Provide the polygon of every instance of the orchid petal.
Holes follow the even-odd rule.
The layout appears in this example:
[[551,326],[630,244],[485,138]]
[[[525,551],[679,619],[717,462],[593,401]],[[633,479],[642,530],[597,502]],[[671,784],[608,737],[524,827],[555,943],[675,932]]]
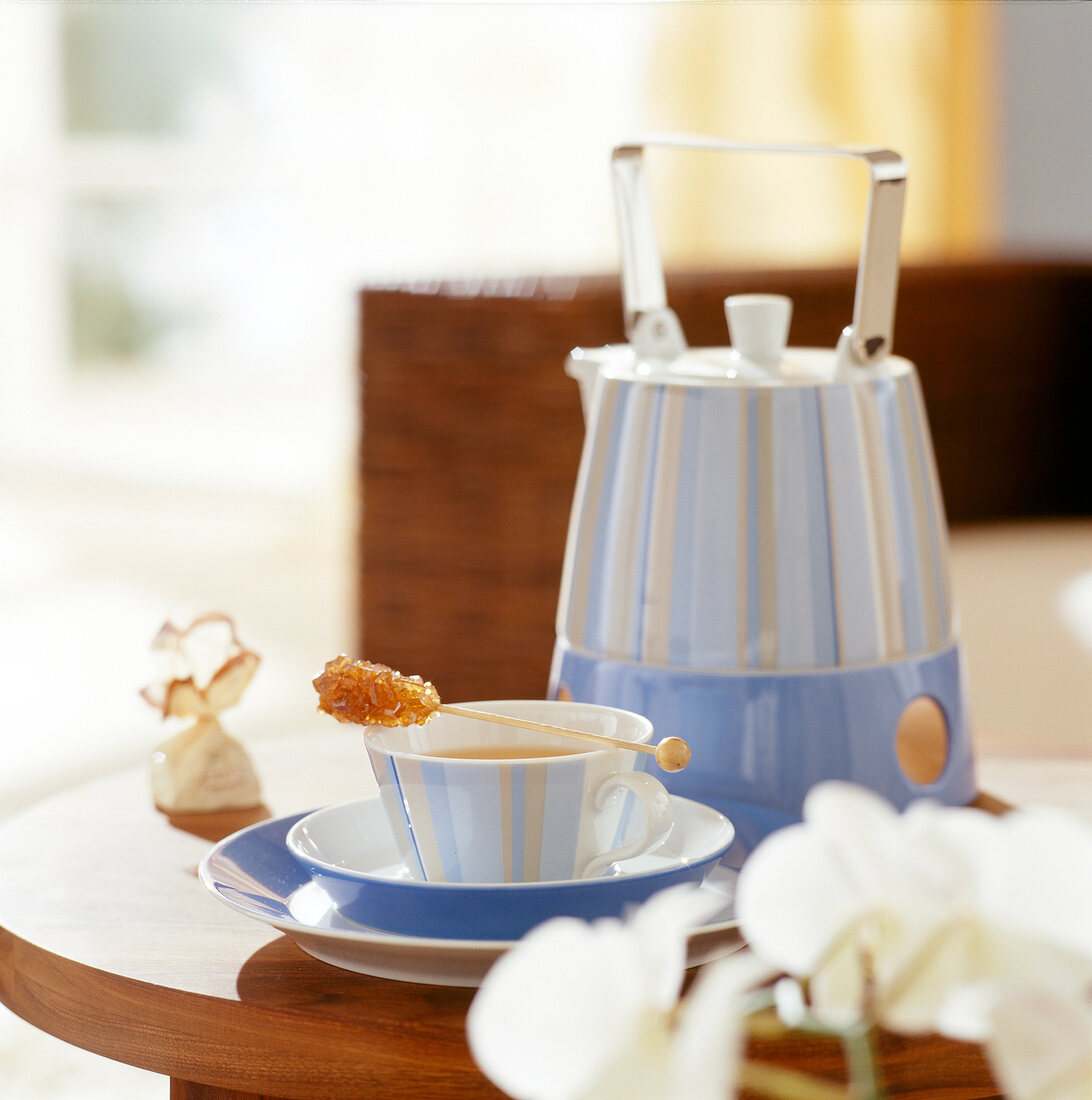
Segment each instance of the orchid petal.
[[710,964],[703,968],[683,1003],[668,1062],[668,1076],[673,1090],[664,1094],[665,1100],[675,1097],[684,1097],[688,1100],[721,1100],[734,1095],[743,1043],[742,1021],[745,1014],[744,994],[755,985],[771,980],[776,972],[751,952],[740,952]]
[[1017,932],[1053,943],[1092,960],[1092,827],[1077,818],[1060,812],[1016,811],[1000,820],[1004,847],[998,861],[1008,873],[982,885],[981,906],[990,919]]
[[830,780],[815,785],[806,795],[803,806],[803,819],[822,832],[841,834],[848,830],[859,834],[863,840],[876,828],[891,827],[898,819],[898,815],[890,803],[873,791],[855,784],[838,780]]
[[804,825],[788,826],[763,840],[743,865],[737,887],[737,913],[744,938],[756,952],[795,976],[810,975],[833,943],[868,910],[870,902],[846,871],[826,838]]
[[496,963],[487,975],[468,1013],[467,1032],[471,1050],[484,1074],[516,1100],[637,1100],[667,1100],[677,1096],[673,1020],[685,972],[688,932],[718,911],[723,901],[689,885],[660,892],[628,914],[628,921],[603,920],[588,924],[566,917],[541,924]]
[[995,1034],[988,1046],[991,1065],[1006,1095],[1016,1100],[1087,1100],[1092,1094],[1092,1009],[1087,1000],[1061,996],[1054,991],[1040,988],[1012,991],[995,1013]]
[[807,980],[812,1011],[817,1019],[832,1030],[860,1025],[865,1009],[865,1001],[868,984],[868,974],[864,965],[864,956],[855,943],[848,941],[830,955],[825,965]]
[[677,1001],[685,975],[688,933],[715,915],[721,907],[721,900],[699,890],[694,885],[681,885],[655,894],[630,914],[628,929],[637,942],[637,949],[642,959],[642,972],[645,983],[644,998],[649,1005],[663,1012],[669,1011]]
[[671,1043],[670,1018],[664,1014],[648,1013],[640,1019],[626,1046],[616,1052],[612,1060],[604,1064],[601,1073],[580,1095],[580,1100],[671,1100],[685,1094],[675,1091],[668,1070],[668,1053]]
[[488,973],[471,1006],[466,1023],[471,1051],[483,1072],[504,1091],[518,1100],[573,1100],[579,1098],[629,1044],[646,1009],[642,1001],[640,958],[620,921],[602,921],[592,925],[570,918],[559,918],[540,925],[498,961]]

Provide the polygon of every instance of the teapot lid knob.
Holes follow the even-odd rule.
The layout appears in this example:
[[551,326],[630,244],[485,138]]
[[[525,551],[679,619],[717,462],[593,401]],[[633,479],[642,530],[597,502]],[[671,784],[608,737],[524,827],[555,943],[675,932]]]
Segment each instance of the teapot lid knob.
[[787,344],[792,312],[792,300],[787,296],[771,294],[741,294],[727,297],[724,303],[732,350],[741,357],[764,369],[773,371],[779,367]]

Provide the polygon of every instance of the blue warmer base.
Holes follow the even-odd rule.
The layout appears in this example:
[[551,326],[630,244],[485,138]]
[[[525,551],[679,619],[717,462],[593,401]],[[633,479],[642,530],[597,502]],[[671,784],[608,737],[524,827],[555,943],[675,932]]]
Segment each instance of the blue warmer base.
[[[673,734],[685,738],[692,748],[692,762],[683,772],[659,776],[673,793],[711,805],[730,816],[740,833],[739,850],[744,852],[773,830],[799,819],[806,791],[821,780],[842,779],[871,788],[901,809],[916,798],[931,798],[949,805],[966,805],[976,797],[971,739],[965,712],[960,647],[880,665],[832,671],[785,673],[703,673],[653,667],[589,657],[558,641],[549,693],[554,698],[562,687],[576,700],[617,706],[643,714],[653,722],[656,740]],[[898,762],[895,746],[896,726],[907,704],[921,695],[937,701],[948,723],[948,754],[937,781],[922,785],[909,779]]]

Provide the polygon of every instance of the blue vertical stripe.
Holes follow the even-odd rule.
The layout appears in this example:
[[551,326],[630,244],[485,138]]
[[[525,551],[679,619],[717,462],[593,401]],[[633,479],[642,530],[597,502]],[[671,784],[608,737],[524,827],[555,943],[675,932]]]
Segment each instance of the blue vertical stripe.
[[669,658],[672,663],[685,667],[690,666],[695,594],[695,541],[693,533],[697,528],[698,502],[697,479],[691,475],[698,465],[697,447],[700,439],[701,391],[692,387],[686,393],[684,401],[682,440],[679,462],[680,477],[677,488],[675,531],[675,551],[673,563],[669,614],[670,618]]
[[691,593],[690,628],[688,642],[689,666],[721,667],[736,662],[738,655],[739,619],[739,540],[737,535],[740,511],[739,426],[743,405],[743,395],[739,389],[709,388],[699,391],[698,443],[695,466],[689,467],[690,478],[696,486],[701,512],[691,527],[679,531],[677,538],[686,545],[679,549],[693,561],[696,575],[705,579],[699,590]]
[[[577,479],[576,497],[567,540],[562,582],[559,600],[559,621],[563,623],[563,634],[581,644],[586,644],[591,569],[593,560],[596,528],[595,519],[600,514],[605,481],[603,474],[609,442],[609,434],[596,428],[590,430],[583,447]],[[618,392],[617,386],[600,383],[596,388],[594,415],[606,424],[612,420]]]
[[632,815],[633,808],[636,798],[632,791],[621,789],[617,794],[623,801],[622,809],[612,839],[609,850],[616,850],[624,844],[627,832]]
[[[446,803],[457,820],[455,827],[458,831],[460,847],[459,868],[462,880],[472,882],[505,882],[504,849],[510,838],[502,835],[503,824],[501,769],[498,765],[476,766],[471,769],[460,763],[444,764],[444,780],[449,796]],[[474,819],[492,822],[495,826],[485,835],[467,834],[466,822]],[[452,806],[449,792],[454,792],[457,798],[474,804],[469,806],[457,802]]]
[[820,390],[816,387],[801,391],[803,406],[802,430],[804,444],[808,539],[811,581],[813,636],[813,667],[827,667],[839,663],[840,658],[836,627],[833,550],[827,489],[828,483],[820,404]]
[[907,453],[900,426],[895,385],[890,379],[879,379],[873,385],[877,408],[882,426],[888,478],[892,496],[906,652],[922,652],[927,646],[921,602],[922,594],[913,526],[913,503],[908,480]]
[[647,597],[648,559],[651,543],[652,502],[665,388],[659,385],[649,395],[653,405],[648,430],[648,444],[645,450],[645,466],[641,480],[642,492],[636,535],[637,559],[634,570],[634,589],[630,597],[633,613],[631,622],[626,657],[637,658],[643,651],[644,609]]
[[512,880],[518,882],[523,880],[524,874],[525,824],[526,802],[526,769],[522,767],[515,767],[510,770],[511,823],[513,832],[511,846]]
[[911,392],[911,407],[915,449],[917,460],[917,477],[921,480],[928,506],[929,535],[936,586],[935,596],[942,633],[941,642],[947,641],[951,631],[951,611],[948,605],[946,580],[947,568],[945,552],[946,544],[944,526],[945,518],[942,500],[938,498],[939,486],[936,475],[930,441],[925,430],[922,399],[915,380],[914,388]]
[[686,387],[665,387],[657,443],[657,456],[652,483],[652,515],[649,526],[649,544],[641,612],[642,624],[641,651],[633,657],[661,664],[669,659],[673,609],[672,576],[677,554],[677,501],[679,496],[680,460],[683,438]]
[[[761,573],[759,516],[760,512],[759,471],[760,467],[759,394],[755,387],[746,390],[747,440],[747,468],[746,591],[745,595],[746,617],[746,668],[757,668],[760,664],[760,581]],[[774,506],[771,500],[766,506]]]
[[[610,846],[611,850],[620,848],[626,841],[635,808],[639,801],[635,793],[631,790],[620,788],[617,795],[623,798],[622,807]],[[646,762],[648,758],[646,754],[634,754],[639,757],[634,763],[632,771],[647,771]],[[642,814],[646,811],[642,808]]]
[[836,575],[841,633],[839,640],[839,659],[849,665],[877,660],[880,653],[877,613],[878,592],[870,547],[871,540],[866,473],[867,460],[854,414],[852,391],[846,387],[830,387],[823,390],[822,397],[826,434],[824,453],[829,470],[831,533],[834,550],[832,561]]
[[607,640],[612,609],[610,605],[610,575],[613,551],[611,535],[615,527],[615,518],[619,507],[625,507],[625,502],[618,500],[620,478],[620,459],[625,441],[628,412],[636,387],[626,386],[621,389],[610,427],[603,482],[604,489],[595,523],[595,531],[591,551],[591,562],[588,592],[588,604],[584,635],[585,645],[594,651],[608,651]]
[[814,636],[811,589],[814,582],[807,495],[808,476],[803,417],[803,390],[800,386],[769,391],[772,407],[773,477],[775,534],[773,551],[778,597],[791,594],[791,598],[778,598],[776,608],[777,652],[776,666],[782,668],[807,668],[814,664]]
[[544,849],[540,856],[540,881],[564,880],[572,878],[582,814],[573,811],[574,804],[579,807],[581,800],[579,793],[574,801],[573,791],[582,792],[586,763],[580,755],[550,760],[546,765],[545,801],[543,811],[542,834]]
[[421,774],[425,789],[436,846],[440,854],[445,880],[455,882],[462,880],[457,852],[457,839],[449,795],[451,789],[446,781],[443,761],[433,761],[421,759],[420,764]]
[[411,826],[401,782],[392,760],[384,753],[370,750],[368,754],[378,784],[382,801],[387,813],[400,853],[409,865],[409,869],[415,878],[424,879],[425,875],[415,833]]

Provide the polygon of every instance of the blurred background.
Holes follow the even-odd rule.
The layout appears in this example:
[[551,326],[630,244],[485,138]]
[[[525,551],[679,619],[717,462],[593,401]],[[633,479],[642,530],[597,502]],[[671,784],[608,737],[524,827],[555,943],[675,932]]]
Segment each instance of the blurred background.
[[[1007,257],[1092,258],[1092,9],[1081,3],[617,3],[595,4],[30,3],[0,0],[0,677],[5,703],[0,816],[68,782],[144,760],[165,731],[136,693],[151,673],[147,648],[162,621],[225,609],[265,664],[228,728],[248,739],[315,721],[310,679],[328,656],[352,647],[357,289],[367,283],[618,271],[607,157],[616,141],[652,131],[698,132],[739,139],[874,144],[896,148],[910,164],[904,263]],[[854,163],[734,161],[678,155],[652,165],[667,266],[817,266],[855,263],[865,184]],[[0,1015],[0,1098],[81,1096],[165,1096],[164,1081],[63,1048]]]

